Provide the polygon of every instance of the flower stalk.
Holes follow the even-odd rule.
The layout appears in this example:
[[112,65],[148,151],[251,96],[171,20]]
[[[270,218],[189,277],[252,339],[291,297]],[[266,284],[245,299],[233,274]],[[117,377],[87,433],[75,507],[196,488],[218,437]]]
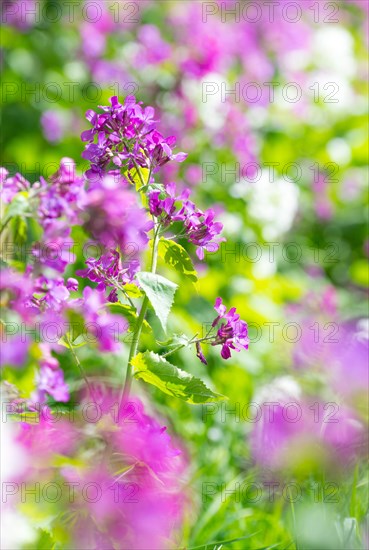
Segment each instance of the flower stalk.
[[[131,362],[137,353],[139,342],[149,303],[149,298],[145,295],[142,304],[139,316],[136,325],[129,353],[125,379],[120,400],[120,406],[126,401],[129,395],[132,383],[133,371]],[[160,237],[160,224],[158,223],[154,228],[154,232],[150,270],[152,274],[156,273],[158,253],[158,245]],[[141,181],[142,179],[142,173],[138,170]]]

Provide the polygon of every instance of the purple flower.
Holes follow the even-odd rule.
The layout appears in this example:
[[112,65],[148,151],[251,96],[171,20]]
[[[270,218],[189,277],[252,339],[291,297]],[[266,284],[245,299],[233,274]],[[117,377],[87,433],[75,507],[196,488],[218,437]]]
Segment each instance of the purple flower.
[[[105,388],[97,388],[94,392],[99,409],[103,413],[105,421],[98,431],[99,436],[120,459],[127,472],[123,478],[119,473],[114,476],[108,462],[114,458],[107,454],[103,464],[99,462],[98,455],[92,456],[88,464],[83,468],[70,467],[64,469],[63,475],[69,482],[96,483],[102,488],[101,498],[92,503],[80,498],[75,504],[78,519],[73,528],[74,541],[83,549],[92,538],[94,547],[109,548],[113,546],[136,549],[147,548],[162,548],[164,539],[173,536],[173,530],[179,527],[183,515],[186,498],[183,483],[187,468],[187,459],[176,441],[171,438],[166,428],[154,418],[146,413],[142,404],[138,399],[132,398],[116,411],[117,394]],[[136,492],[133,506],[124,497],[124,485],[133,481]],[[109,527],[108,540],[105,539],[107,523]],[[117,506],[117,495],[121,497]]]
[[369,383],[369,371],[368,367],[369,347],[369,320],[365,318],[347,321],[340,326],[339,337],[338,342],[330,346],[328,359],[329,371],[328,373],[332,381],[333,386],[338,393],[359,410],[365,410],[368,406],[368,394],[367,390]]
[[171,49],[170,45],[162,39],[159,29],[153,25],[142,25],[138,30],[138,38],[142,48],[137,56],[137,62],[138,66],[145,66],[148,64],[156,64],[161,62],[170,57]]
[[240,320],[240,316],[236,312],[236,308],[231,308],[228,312],[222,302],[222,300],[219,296],[216,300],[214,308],[217,311],[218,315],[211,326],[216,327],[223,318],[227,322],[219,327],[215,338],[211,345],[222,345],[221,356],[225,359],[231,358],[231,350],[234,350],[238,352],[242,349],[248,349],[249,342],[247,322]]
[[196,253],[199,259],[203,261],[205,251],[212,252],[216,252],[219,248],[219,243],[225,240],[220,234],[224,226],[219,222],[214,222],[214,211],[210,209],[204,212],[199,209],[190,201],[185,201],[181,210],[178,215],[184,218],[184,223],[186,230],[186,237],[190,242],[198,247]]
[[40,364],[40,370],[36,377],[37,387],[37,393],[32,397],[34,402],[43,403],[46,401],[46,394],[52,396],[56,401],[65,402],[69,400],[69,389],[64,380],[64,372],[60,369],[58,360],[52,356],[49,346],[46,344],[41,344],[41,347],[43,355]]
[[[183,153],[174,154],[172,150],[175,144],[175,137],[165,138],[157,131],[153,108],[149,106],[143,109],[136,101],[134,96],[127,96],[123,105],[119,103],[117,96],[110,98],[111,106],[101,106],[103,113],[99,114],[91,110],[86,113],[87,120],[92,124],[93,128],[82,133],[81,140],[90,142],[81,156],[91,162],[91,167],[87,174],[89,178],[95,176],[102,177],[104,173],[108,172],[111,163],[119,167],[126,165],[131,170],[137,164],[142,167],[149,168],[153,174],[163,165],[172,160],[181,162],[188,156]],[[97,144],[93,142],[97,135]]]
[[149,210],[152,215],[159,218],[161,223],[166,226],[170,225],[174,221],[182,221],[186,218],[178,213],[179,212],[175,205],[178,202],[188,198],[191,190],[186,189],[179,195],[176,194],[176,188],[175,183],[169,183],[163,191],[158,190],[154,190],[149,193]]
[[100,351],[107,352],[115,352],[120,351],[121,347],[119,340],[119,336],[125,333],[129,326],[128,322],[122,319],[121,315],[115,315],[106,311],[106,301],[104,293],[86,286],[83,292],[83,299],[78,301],[76,304],[84,318],[86,322],[86,329],[96,338]]
[[30,182],[18,173],[12,177],[8,177],[8,171],[4,168],[0,167],[0,196],[2,201],[6,204],[10,203],[14,197],[18,192],[25,191],[29,191],[30,187]]
[[17,334],[11,337],[3,333],[2,339],[0,359],[0,367],[8,366],[15,367],[22,367],[26,360],[30,344],[30,341],[28,337],[27,338],[22,334]]
[[[251,437],[251,448],[254,459],[260,466],[277,471],[285,471],[291,469],[298,471],[301,465],[306,464],[306,460],[316,461],[320,464],[340,466],[346,467],[359,456],[368,452],[367,443],[368,438],[363,425],[352,411],[342,406],[336,406],[336,409],[327,408],[325,403],[317,401],[313,405],[306,401],[282,394],[277,384],[270,384],[270,389],[275,388],[275,392],[264,392],[265,401],[259,404],[258,409],[260,413],[259,421],[255,422]],[[277,396],[281,399],[277,403]]]
[[137,254],[145,247],[148,241],[146,232],[152,228],[152,223],[148,218],[144,210],[137,205],[137,195],[127,189],[123,188],[113,176],[106,176],[99,182],[95,182],[92,188],[87,191],[84,204],[86,217],[85,228],[98,242],[111,249],[120,248],[123,252],[133,246]]
[[[204,212],[196,207],[194,203],[188,200],[190,189],[185,189],[180,195],[176,195],[175,183],[169,183],[163,191],[158,190],[154,190],[149,193],[149,210],[152,215],[159,218],[161,223],[166,226],[170,225],[173,221],[181,221],[184,225],[184,231],[183,238],[187,238],[191,243],[197,246],[196,254],[200,260],[204,259],[204,251],[214,252],[218,250],[220,242],[226,240],[219,236],[224,226],[219,222],[214,222],[214,211],[210,209]],[[181,209],[177,209],[176,203],[182,201]]]
[[116,286],[122,286],[128,283],[133,283],[135,274],[139,270],[140,266],[139,260],[133,259],[123,266],[118,250],[109,250],[107,253],[102,255],[99,259],[92,258],[86,259],[87,268],[76,272],[78,276],[84,277],[94,282],[98,283],[97,290],[104,291],[111,286],[113,288],[108,297],[108,301],[113,302],[118,301]]
[[59,218],[63,217],[69,224],[74,223],[78,223],[78,216],[82,207],[84,196],[84,186],[85,182],[83,178],[76,175],[76,169],[75,162],[71,159],[66,157],[61,159],[60,166],[57,172],[50,177],[50,185],[41,177],[40,182],[32,188],[38,191],[40,198],[40,202],[38,212],[40,222],[43,226],[51,219]]
[[33,316],[37,311],[36,308],[32,310],[29,306],[29,302],[32,298],[33,290],[33,284],[29,269],[25,274],[21,274],[9,268],[7,268],[2,270],[0,280],[0,288],[2,299],[2,304],[8,307],[18,314],[24,322],[32,320]]
[[54,312],[62,312],[65,308],[70,295],[68,288],[66,287],[63,278],[49,279],[44,276],[41,276],[34,281],[34,288],[35,294],[32,301],[36,306],[40,308],[40,312],[50,308]]
[[67,265],[73,263],[76,258],[75,254],[71,252],[73,245],[73,241],[70,236],[71,230],[64,220],[44,220],[44,233],[42,242],[35,243],[32,249],[32,254],[42,266],[46,266],[52,268],[60,273],[64,273]]

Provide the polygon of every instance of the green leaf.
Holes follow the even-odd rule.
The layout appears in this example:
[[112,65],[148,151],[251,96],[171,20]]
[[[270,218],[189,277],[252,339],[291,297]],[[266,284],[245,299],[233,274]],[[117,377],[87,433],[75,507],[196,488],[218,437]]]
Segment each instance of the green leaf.
[[28,192],[23,192],[16,194],[12,201],[6,208],[2,220],[2,229],[10,222],[9,226],[13,242],[18,245],[24,243],[27,237],[27,226],[26,215],[29,214],[29,209]]
[[141,176],[141,178],[140,177],[139,173],[137,172],[136,168],[132,168],[132,169],[128,171],[129,179],[135,184],[136,190],[138,190],[142,187],[142,183],[141,179],[142,178],[144,184],[148,184],[147,183],[149,172],[150,171],[146,168],[140,167],[139,169]]
[[29,213],[29,209],[28,192],[21,192],[16,194],[12,201],[6,209],[4,219],[4,223],[8,219],[17,216],[23,216],[27,213]]
[[[121,315],[128,321],[129,325],[129,331],[133,332],[135,328],[138,317],[137,313],[135,308],[130,305],[118,302],[116,303],[111,303],[107,304],[108,308],[113,314],[117,314]],[[144,319],[142,329],[147,332],[151,330],[149,323]]]
[[164,260],[167,265],[173,266],[175,270],[189,278],[192,282],[197,282],[198,278],[191,259],[186,250],[179,244],[171,240],[170,240],[161,237],[158,248],[159,256]]
[[86,330],[84,317],[76,311],[72,310],[67,310],[67,317],[68,321],[66,334],[59,339],[58,344],[63,346],[68,349],[70,348],[68,340],[73,344],[73,347],[80,347],[86,344],[86,339],[83,337],[81,342],[76,343],[76,340],[81,336],[86,334]]
[[173,302],[175,293],[178,285],[159,275],[148,272],[140,272],[135,275],[141,287],[150,301],[153,308],[162,326],[164,331],[166,331],[166,324]]
[[191,404],[198,404],[219,401],[227,398],[219,394],[215,393],[206,386],[203,381],[180,369],[170,363],[165,359],[154,352],[146,351],[135,356],[131,362],[135,370],[135,377],[155,386],[165,393],[181,399]]
[[16,244],[22,244],[26,241],[27,237],[27,221],[23,216],[17,215],[12,218],[10,224],[12,235],[13,242]]
[[23,549],[28,550],[26,549],[33,550],[35,547],[39,550],[54,550],[56,543],[52,537],[50,533],[42,529],[38,529],[37,534],[38,536],[37,541],[31,544],[27,544],[23,545]]
[[138,286],[132,283],[129,283],[124,285],[124,289],[128,296],[132,298],[140,298],[143,294],[139,288],[138,287]]

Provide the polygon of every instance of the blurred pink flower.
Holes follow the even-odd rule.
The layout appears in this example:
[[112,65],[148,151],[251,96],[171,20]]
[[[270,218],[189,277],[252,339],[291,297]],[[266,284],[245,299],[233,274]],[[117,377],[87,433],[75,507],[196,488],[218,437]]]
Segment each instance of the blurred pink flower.
[[305,459],[309,461],[310,456],[323,465],[328,462],[336,467],[346,467],[360,455],[368,453],[368,439],[365,428],[355,413],[334,403],[328,405],[317,401],[313,405],[303,401],[295,401],[290,403],[278,403],[271,412],[271,406],[261,405],[262,417],[255,423],[251,438],[251,446],[254,459],[260,466],[279,471],[287,470],[298,465]]
[[48,110],[44,111],[41,117],[41,122],[43,133],[45,137],[49,142],[54,143],[60,142],[64,138],[65,126],[63,123],[63,115],[60,111]]
[[[44,479],[50,482],[53,478],[62,487],[69,487],[69,497],[59,501],[58,507],[66,506],[65,511],[75,518],[68,528],[71,547],[78,549],[105,549],[120,548],[160,550],[175,545],[168,542],[180,526],[188,497],[184,491],[183,486],[188,466],[187,458],[178,443],[174,443],[164,427],[154,418],[145,413],[143,403],[134,397],[120,407],[117,391],[96,384],[93,388],[93,403],[90,395],[82,399],[79,411],[71,417],[51,421],[41,414],[40,421],[33,425],[22,423],[17,441],[28,453],[28,462],[26,472],[22,474],[22,480],[26,485]],[[56,457],[61,465],[56,467]]]
[[367,399],[369,383],[369,319],[358,319],[349,321],[341,326],[340,344],[338,348],[331,350],[330,360],[332,364],[331,373],[332,383],[337,392],[353,403],[357,403],[357,399],[361,396]]

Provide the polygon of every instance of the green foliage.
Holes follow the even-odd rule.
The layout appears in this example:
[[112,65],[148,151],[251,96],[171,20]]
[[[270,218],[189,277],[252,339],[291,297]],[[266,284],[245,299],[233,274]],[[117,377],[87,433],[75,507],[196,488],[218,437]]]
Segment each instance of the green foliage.
[[[108,304],[108,308],[112,313],[121,315],[128,321],[129,325],[129,331],[132,332],[135,330],[138,317],[136,309],[132,306],[127,304],[123,304],[118,302],[119,303],[112,303]],[[144,319],[142,329],[143,331],[150,332],[151,328],[148,322]]]
[[197,282],[197,275],[191,259],[186,250],[179,244],[174,241],[166,239],[162,237],[159,242],[158,250],[159,252],[159,256],[164,260],[165,264],[173,267],[177,272],[186,277],[193,282]]
[[149,300],[160,322],[165,333],[166,331],[166,327],[169,314],[172,307],[176,290],[179,286],[160,275],[149,272],[138,272],[136,277]]
[[226,399],[222,395],[215,393],[206,386],[203,381],[178,368],[167,361],[166,359],[155,353],[148,351],[144,353],[140,353],[133,358],[131,362],[135,370],[134,374],[136,378],[144,380],[144,381],[157,387],[166,394],[179,398],[191,404],[199,404],[219,401]]

